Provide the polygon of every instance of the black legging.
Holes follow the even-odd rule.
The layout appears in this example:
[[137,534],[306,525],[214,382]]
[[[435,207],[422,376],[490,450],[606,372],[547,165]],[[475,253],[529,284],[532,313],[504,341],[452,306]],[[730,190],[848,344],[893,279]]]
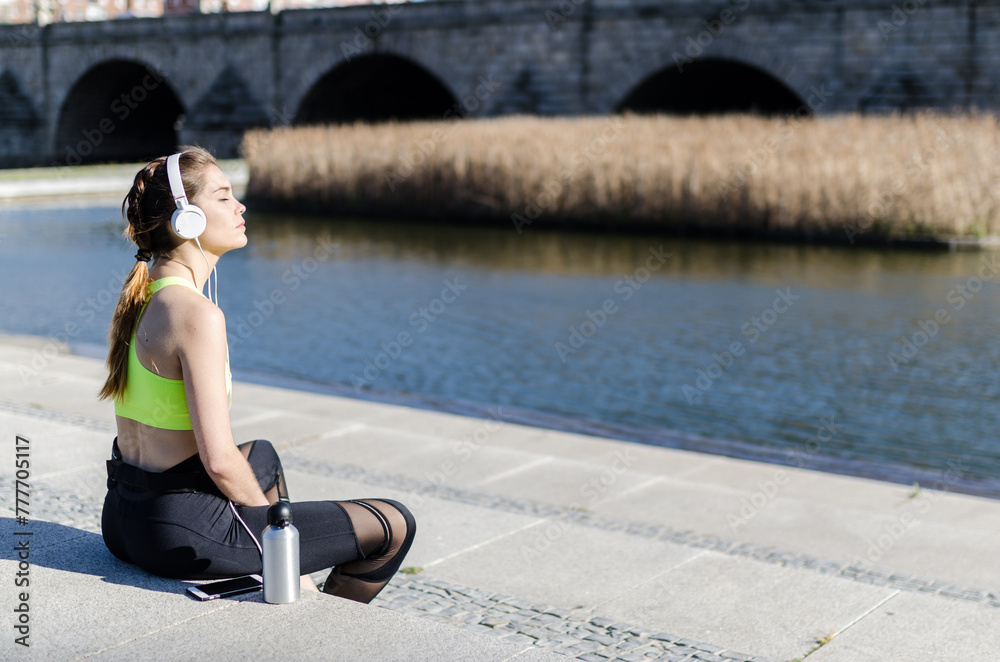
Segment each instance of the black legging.
[[[114,555],[155,575],[185,579],[210,579],[261,573],[262,567],[259,539],[266,527],[267,506],[250,507],[233,504],[208,482],[206,491],[157,492],[140,489],[110,478],[102,516],[102,532],[106,545]],[[354,501],[313,501],[292,503],[293,525],[299,530],[301,575],[333,567],[323,590],[368,602],[398,570],[413,540],[417,525],[407,507],[390,499],[367,499]],[[259,440],[240,445],[265,493],[276,487],[279,497],[288,498],[281,462],[269,441]],[[164,474],[184,474],[208,478],[198,454],[169,469]],[[130,475],[145,473],[132,467]]]

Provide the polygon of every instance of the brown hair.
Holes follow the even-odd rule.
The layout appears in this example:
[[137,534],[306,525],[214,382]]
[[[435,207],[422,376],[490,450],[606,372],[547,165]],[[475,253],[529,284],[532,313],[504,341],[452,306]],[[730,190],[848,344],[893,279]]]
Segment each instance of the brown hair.
[[[131,188],[123,202],[123,215],[127,223],[123,236],[136,244],[140,251],[147,251],[157,258],[169,256],[183,241],[170,230],[170,219],[175,207],[166,170],[166,157],[161,157],[149,163],[138,172]],[[143,308],[151,280],[147,263],[138,259],[123,283],[121,294],[112,318],[108,336],[109,351],[107,359],[108,377],[99,394],[100,399],[119,399],[126,389],[129,343]],[[202,186],[202,175],[208,166],[216,164],[214,157],[205,149],[198,147],[182,147],[179,162],[183,183],[189,200],[197,196]]]

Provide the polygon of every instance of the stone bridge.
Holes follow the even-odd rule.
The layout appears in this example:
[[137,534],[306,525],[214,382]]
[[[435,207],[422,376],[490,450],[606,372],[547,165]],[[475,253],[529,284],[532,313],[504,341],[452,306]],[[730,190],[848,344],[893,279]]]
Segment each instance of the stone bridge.
[[270,12],[205,14],[100,22],[0,27],[0,166],[71,164],[96,161],[138,160],[168,152],[178,144],[200,143],[222,156],[236,155],[242,133],[247,127],[386,119],[487,117],[519,113],[550,115],[606,114],[627,110],[689,113],[740,111],[817,114],[924,109],[997,109],[1000,99],[1000,3],[965,0],[671,0],[436,0],[426,2]]

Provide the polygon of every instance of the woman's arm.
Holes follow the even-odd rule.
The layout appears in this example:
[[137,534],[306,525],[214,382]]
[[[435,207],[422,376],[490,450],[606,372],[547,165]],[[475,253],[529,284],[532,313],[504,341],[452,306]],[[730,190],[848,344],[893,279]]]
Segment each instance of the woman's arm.
[[225,496],[237,503],[250,506],[269,505],[249,464],[236,445],[232,433],[229,415],[229,399],[226,386],[225,366],[227,347],[224,313],[208,300],[200,299],[191,303],[183,318],[181,337],[178,348],[190,416],[201,459],[209,475]]

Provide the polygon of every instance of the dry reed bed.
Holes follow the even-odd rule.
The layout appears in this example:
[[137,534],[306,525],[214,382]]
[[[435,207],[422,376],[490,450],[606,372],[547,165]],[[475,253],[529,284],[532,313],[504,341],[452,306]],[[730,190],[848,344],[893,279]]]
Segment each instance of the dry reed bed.
[[250,171],[248,197],[291,208],[321,210],[330,213],[452,218],[458,220],[503,220],[522,230],[531,223],[558,222],[635,225],[706,230],[846,236],[980,236],[1000,233],[1000,126],[993,115],[918,114],[902,116],[838,116],[802,119],[723,116],[704,117],[628,116],[547,119],[522,116],[473,121],[399,123],[290,128],[248,132],[243,147]]

